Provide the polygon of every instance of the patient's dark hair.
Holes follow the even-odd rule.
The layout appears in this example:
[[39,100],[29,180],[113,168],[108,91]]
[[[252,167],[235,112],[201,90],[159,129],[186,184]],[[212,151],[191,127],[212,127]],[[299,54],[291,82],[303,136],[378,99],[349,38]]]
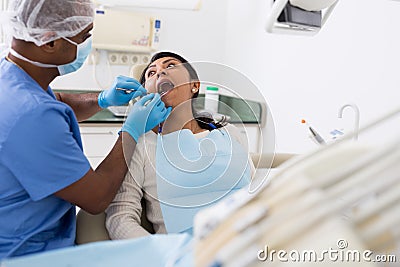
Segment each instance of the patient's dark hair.
[[[149,63],[143,71],[140,78],[140,83],[143,84],[145,83],[145,74],[150,65],[155,61],[161,58],[167,57],[171,57],[176,59],[180,61],[184,66],[187,70],[192,81],[196,81],[200,82],[199,78],[196,71],[190,63],[185,59],[181,56],[172,52],[158,52],[152,56]],[[194,118],[202,129],[206,129],[210,131],[216,128],[220,128],[226,125],[222,122],[218,122],[213,119],[212,114],[204,112],[200,113],[195,110],[192,100],[192,110]],[[199,94],[198,90],[193,96],[193,98],[197,98]],[[214,125],[215,127],[210,126]]]

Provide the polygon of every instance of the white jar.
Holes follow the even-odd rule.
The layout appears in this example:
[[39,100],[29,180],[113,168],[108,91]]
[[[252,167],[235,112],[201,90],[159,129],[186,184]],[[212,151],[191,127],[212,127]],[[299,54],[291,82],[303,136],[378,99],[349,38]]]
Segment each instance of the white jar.
[[204,108],[205,110],[214,114],[218,113],[219,91],[218,93],[219,89],[218,87],[212,87],[210,86],[206,88],[205,95]]

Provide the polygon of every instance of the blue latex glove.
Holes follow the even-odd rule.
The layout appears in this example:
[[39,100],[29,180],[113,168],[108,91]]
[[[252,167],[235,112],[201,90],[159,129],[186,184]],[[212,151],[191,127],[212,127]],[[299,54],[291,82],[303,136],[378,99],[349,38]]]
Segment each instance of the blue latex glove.
[[[98,103],[101,108],[106,108],[110,106],[118,106],[123,105],[127,103],[132,99],[141,96],[146,95],[147,93],[146,89],[136,80],[132,78],[124,76],[119,76],[115,79],[114,83],[110,89],[101,92],[98,97]],[[132,91],[130,93],[126,93],[126,91],[121,90],[117,90],[117,88],[120,88]]]
[[153,93],[145,96],[135,103],[122,127],[121,131],[129,133],[135,140],[137,142],[140,136],[152,129],[159,124],[166,120],[170,113],[172,109],[171,107],[166,108],[164,103],[162,102],[159,94],[153,94]]

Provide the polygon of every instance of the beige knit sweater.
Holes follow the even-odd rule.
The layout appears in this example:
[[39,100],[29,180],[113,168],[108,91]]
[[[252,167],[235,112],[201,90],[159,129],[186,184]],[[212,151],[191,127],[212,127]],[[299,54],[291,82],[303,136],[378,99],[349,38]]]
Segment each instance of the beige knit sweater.
[[[121,186],[116,196],[106,211],[106,226],[111,239],[124,239],[141,237],[149,234],[141,225],[141,216],[142,210],[141,201],[144,197],[146,208],[146,217],[153,226],[155,233],[166,234],[166,228],[164,222],[160,205],[157,199],[156,168],[156,153],[157,135],[151,131],[139,138],[137,145],[129,165],[129,169]],[[245,144],[241,138],[238,129],[234,126],[229,124],[223,128],[230,134],[230,136],[243,145]],[[206,137],[209,131],[205,131],[194,135],[198,138]],[[249,162],[252,176],[254,173],[254,166],[249,157]]]

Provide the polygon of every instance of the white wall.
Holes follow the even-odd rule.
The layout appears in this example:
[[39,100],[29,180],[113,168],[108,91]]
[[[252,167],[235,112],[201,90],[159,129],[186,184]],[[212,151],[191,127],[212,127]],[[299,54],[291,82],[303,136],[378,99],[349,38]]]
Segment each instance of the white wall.
[[322,31],[316,37],[273,35],[266,33],[263,29],[267,13],[270,8],[270,1],[260,0],[228,0],[225,63],[240,70],[257,84],[266,98],[271,109],[276,129],[277,151],[302,153],[316,146],[307,138],[307,132],[299,122],[303,117],[328,137],[329,131],[336,127],[345,126],[348,130],[353,124],[352,110],[345,110],[342,122],[336,117],[340,106],[348,102],[354,102],[360,107],[362,125],[400,105],[398,88],[400,83],[399,67],[400,57],[400,2],[385,0],[341,0]]

